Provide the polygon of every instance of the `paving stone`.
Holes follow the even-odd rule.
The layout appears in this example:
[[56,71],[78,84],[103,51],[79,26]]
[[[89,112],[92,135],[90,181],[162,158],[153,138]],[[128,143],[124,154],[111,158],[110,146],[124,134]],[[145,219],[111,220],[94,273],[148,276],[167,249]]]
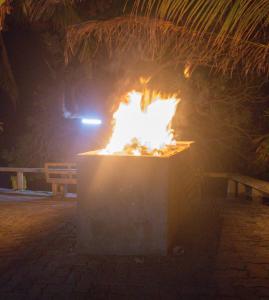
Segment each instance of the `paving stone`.
[[24,294],[23,294],[16,292],[1,292],[0,290],[0,299],[9,300],[26,300],[27,298],[28,297]]
[[28,290],[27,298],[30,299],[40,299],[43,295],[44,287],[40,285],[33,285],[29,291]]
[[257,278],[269,278],[269,272],[265,265],[261,264],[247,264],[247,269],[250,277]]
[[[269,286],[269,207],[264,205],[254,205],[250,202],[243,201],[223,202],[221,211],[223,220],[221,234],[219,238],[218,253],[216,249],[206,256],[201,254],[199,249],[194,249],[194,257],[187,253],[182,257],[143,258],[142,263],[136,263],[133,257],[95,257],[76,254],[76,200],[71,202],[47,200],[27,201],[21,203],[5,201],[0,203],[0,299],[114,299],[181,299],[236,299],[265,299],[269,298],[268,290]],[[208,239],[208,243],[214,244],[215,240]]]
[[221,279],[225,280],[226,279],[231,278],[235,280],[243,278],[247,278],[248,276],[248,272],[245,270],[238,270],[226,268],[227,269],[224,269],[214,272],[214,276],[218,279],[221,280]]
[[232,285],[238,285],[248,287],[269,287],[269,281],[268,279],[256,278],[250,278],[250,277],[248,278],[240,279],[232,283]]
[[257,294],[261,297],[268,297],[269,299],[269,287],[259,287],[255,290],[257,290]]

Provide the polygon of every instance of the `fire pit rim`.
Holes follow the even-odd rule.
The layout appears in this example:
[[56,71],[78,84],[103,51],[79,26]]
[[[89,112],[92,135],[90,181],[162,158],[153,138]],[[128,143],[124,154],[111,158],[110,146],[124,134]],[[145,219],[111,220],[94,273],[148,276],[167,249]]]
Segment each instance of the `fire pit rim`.
[[[99,152],[103,149],[88,151],[90,152],[79,153],[78,156],[92,156],[111,157],[135,157],[140,158],[138,157],[149,158],[168,158],[177,154],[191,147],[189,146],[195,142],[193,141],[178,141],[175,143],[177,144],[170,147],[171,149],[167,154],[157,155],[144,154],[138,155],[134,155],[122,153],[115,153],[109,154],[101,153]],[[169,146],[168,149],[169,151]]]

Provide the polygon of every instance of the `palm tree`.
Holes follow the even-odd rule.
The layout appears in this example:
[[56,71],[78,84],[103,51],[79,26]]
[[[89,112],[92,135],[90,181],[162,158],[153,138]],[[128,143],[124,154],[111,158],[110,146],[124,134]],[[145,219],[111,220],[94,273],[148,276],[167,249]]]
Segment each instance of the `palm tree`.
[[15,106],[18,95],[18,91],[16,83],[10,63],[5,45],[1,32],[0,33],[0,86],[9,96]]
[[[17,10],[19,6],[30,21],[53,21],[54,26],[64,31],[70,25],[67,36],[66,59],[78,54],[81,59],[92,57],[96,53],[96,49],[104,42],[110,52],[121,53],[131,49],[139,56],[148,60],[169,61],[174,64],[184,62],[194,66],[200,64],[209,65],[220,71],[229,72],[239,68],[246,73],[256,72],[269,74],[269,30],[268,26],[269,16],[269,0],[261,0],[153,0],[149,1],[141,0],[127,1],[131,12],[131,16],[122,14],[117,18],[101,21],[95,20],[87,22],[77,14],[77,8],[88,1],[82,0],[63,0],[59,1],[43,0],[39,1],[31,0],[24,0],[16,2],[11,0],[0,0],[0,32],[3,28],[5,18],[11,11],[11,3]],[[15,93],[14,77],[8,59],[3,39],[0,39],[2,66],[6,71],[2,73],[0,83],[14,100]],[[92,5],[94,10],[98,7],[105,7],[106,0]],[[77,23],[78,25],[70,26]]]
[[[195,1],[191,0],[154,0],[150,1],[136,0],[133,7],[133,13],[138,14],[142,13],[148,16],[154,15],[155,17],[163,20],[170,21],[177,26],[182,26],[187,30],[195,33],[195,41],[205,39],[208,50],[223,55],[223,49],[225,49],[227,63],[235,59],[237,64],[242,64],[245,71],[255,70],[268,73],[269,28],[268,26],[269,16],[269,0],[199,0]],[[192,46],[196,48],[196,43]]]
[[[83,60],[93,58],[98,52],[97,50],[106,48],[109,54],[116,54],[113,60],[124,57],[126,53],[131,53],[145,61],[155,61],[160,65],[186,63],[190,66],[201,65],[206,65],[223,72],[231,72],[236,69],[246,73],[257,72],[268,74],[269,68],[268,49],[268,20],[269,0],[135,0],[126,7],[125,12],[119,12],[117,17],[106,16],[101,9],[109,0],[97,0],[93,1],[81,0],[22,0],[13,2],[14,14],[19,10],[23,12],[28,21],[39,24],[52,27],[57,36],[56,43],[53,42],[55,35],[47,34],[45,39],[58,62],[52,69],[56,69],[57,85],[61,85],[61,80],[66,74],[63,57],[64,42],[66,38],[65,57],[67,63],[72,56]],[[0,76],[7,75],[10,83],[15,81],[11,79],[11,71],[3,41],[0,38],[1,59],[5,64],[0,65],[5,71],[1,71]],[[0,22],[2,26],[6,14],[10,12],[11,0],[0,0]],[[103,17],[98,19],[93,13],[83,13],[80,8],[96,2]],[[230,98],[225,102],[229,107],[235,103]],[[240,102],[240,105],[245,106],[245,100]],[[238,84],[239,96],[242,90]],[[127,56],[127,61],[131,60],[130,56]]]
[[91,44],[94,40],[98,41],[97,48],[103,41],[112,50],[116,49],[123,51],[131,48],[136,44],[138,53],[147,58],[156,59],[168,59],[173,63],[184,61],[193,65],[202,64],[209,65],[221,71],[231,72],[235,69],[240,69],[245,73],[255,72],[268,74],[269,68],[269,0],[263,0],[153,0],[149,1],[143,0],[134,0],[131,11],[131,18],[129,15],[104,21],[92,21],[71,27],[68,34],[67,47],[67,56],[80,53],[84,50],[88,40]]
[[0,32],[3,28],[3,27],[6,15],[10,13],[11,7],[11,1],[9,0],[0,0]]
[[97,0],[89,2],[85,0],[62,0],[58,1],[46,0],[22,0],[18,1],[6,0],[0,0],[0,83],[0,87],[5,90],[15,104],[18,92],[11,66],[9,62],[8,55],[1,32],[4,28],[4,24],[6,15],[12,13],[17,22],[25,22],[30,23],[31,27],[41,28],[42,35],[45,43],[54,58],[55,66],[49,66],[51,71],[55,74],[55,68],[58,69],[58,76],[62,76],[65,70],[64,65],[64,49],[66,28],[71,25],[85,21],[85,16],[89,16],[93,17],[101,13],[105,10],[109,11],[110,1],[102,0]]
[[[65,27],[69,25],[81,21],[77,16],[73,7],[75,1],[73,0],[58,2],[47,0],[36,1],[30,0],[13,1],[11,0],[0,0],[0,88],[5,91],[15,106],[18,96],[18,90],[9,59],[8,54],[1,31],[3,31],[6,16],[11,13],[15,15],[16,21],[21,22],[32,22],[34,27],[34,23],[43,22],[50,20],[50,24],[56,28],[59,32],[62,31],[62,39],[63,41]],[[59,56],[59,51],[64,52],[59,46],[59,43],[55,43],[48,34],[44,39],[51,48],[54,47],[54,53]]]
[[[12,69],[9,60],[7,51],[3,37],[1,31],[3,30],[5,18],[7,14],[10,14],[11,10],[11,0],[0,0],[0,87],[8,94],[14,105],[16,104],[16,102],[18,95],[18,91],[16,83]],[[0,127],[1,129],[1,124]]]

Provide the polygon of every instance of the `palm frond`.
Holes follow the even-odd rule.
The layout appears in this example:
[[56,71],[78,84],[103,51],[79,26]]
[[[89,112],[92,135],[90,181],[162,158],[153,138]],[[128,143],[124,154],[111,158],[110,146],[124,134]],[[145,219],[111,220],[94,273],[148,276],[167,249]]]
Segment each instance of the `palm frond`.
[[24,13],[28,18],[32,22],[46,22],[50,21],[57,29],[65,29],[65,27],[80,21],[80,19],[76,11],[76,6],[78,2],[82,2],[82,0],[38,0],[40,1],[32,0],[23,0],[22,5],[22,9]]
[[[210,32],[214,32],[214,46],[221,47],[229,40],[233,47],[240,45],[241,41],[257,41],[257,36],[262,39],[263,31],[266,27],[268,33],[269,13],[269,0],[195,0],[152,0],[148,1],[142,0],[135,0],[132,12],[136,15],[142,14],[148,16],[153,16],[172,22],[176,25],[183,25],[190,30],[196,32],[196,38],[202,38]],[[268,36],[264,44],[268,46]]]
[[69,27],[67,34],[67,41],[65,54],[67,62],[71,56],[77,56],[82,60],[89,57],[93,58],[100,45],[105,45],[109,54],[116,53],[126,53],[129,51],[135,51],[137,55],[146,60],[170,60],[173,64],[187,62],[193,65],[203,64],[211,66],[223,72],[230,72],[239,67],[246,73],[255,72],[268,73],[269,69],[269,63],[268,54],[269,46],[258,42],[241,40],[236,42],[235,48],[233,38],[225,38],[220,48],[216,41],[219,36],[212,33],[204,34],[202,38],[199,31],[191,30],[185,26],[179,26],[175,25],[171,22],[155,18],[126,16],[104,21],[91,21]]
[[[142,0],[135,0],[133,8],[133,15],[138,15],[142,14],[149,17],[153,15],[157,18],[167,21],[169,21],[178,26],[182,26],[188,31],[195,32],[195,41],[192,46],[196,49],[197,41],[204,41],[208,52],[222,55],[223,49],[226,51],[225,56],[230,58],[234,61],[233,65],[240,63],[247,72],[253,70],[260,71],[268,73],[267,66],[262,66],[265,58],[268,59],[269,41],[269,0],[202,0],[152,0],[148,1]],[[223,62],[217,63],[224,67],[225,63],[229,64],[226,58]]]
[[14,105],[15,105],[18,97],[18,90],[16,82],[13,73],[8,57],[4,41],[1,32],[0,35],[0,88],[4,90],[10,97]]
[[3,29],[4,25],[5,18],[7,14],[10,14],[11,10],[11,0],[0,0],[0,32]]

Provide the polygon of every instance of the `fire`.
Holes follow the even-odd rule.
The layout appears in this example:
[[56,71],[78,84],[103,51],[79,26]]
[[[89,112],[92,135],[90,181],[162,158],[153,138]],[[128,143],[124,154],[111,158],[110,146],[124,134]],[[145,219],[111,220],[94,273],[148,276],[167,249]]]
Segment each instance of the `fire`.
[[188,62],[185,66],[183,73],[184,73],[184,77],[187,79],[189,79],[191,75],[191,64],[189,63]]
[[160,156],[171,146],[176,144],[174,137],[174,133],[171,127],[171,123],[176,111],[177,105],[180,100],[174,95],[168,97],[164,97],[159,93],[146,89],[142,92],[134,91],[129,92],[126,96],[126,101],[122,101],[113,116],[113,120],[114,126],[111,138],[105,149],[99,151],[100,154],[123,154],[139,156],[140,155],[151,155]]

